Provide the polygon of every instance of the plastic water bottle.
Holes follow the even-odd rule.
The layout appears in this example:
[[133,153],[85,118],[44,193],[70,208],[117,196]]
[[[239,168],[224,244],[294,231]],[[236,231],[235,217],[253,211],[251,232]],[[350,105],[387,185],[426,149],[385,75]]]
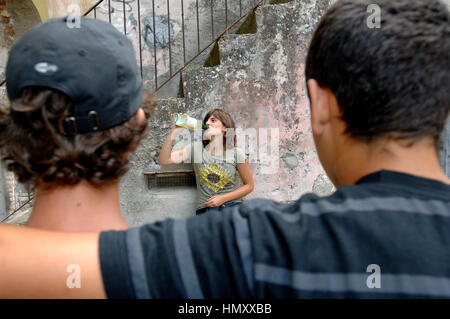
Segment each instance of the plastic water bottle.
[[208,129],[208,125],[203,125],[201,120],[196,119],[186,115],[178,113],[174,114],[172,114],[172,118],[174,119],[175,125],[193,130],[196,129]]

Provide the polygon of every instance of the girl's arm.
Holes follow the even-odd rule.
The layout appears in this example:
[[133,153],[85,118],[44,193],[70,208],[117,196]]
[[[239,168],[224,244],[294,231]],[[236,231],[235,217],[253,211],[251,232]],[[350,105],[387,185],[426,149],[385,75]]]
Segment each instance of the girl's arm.
[[231,192],[226,194],[218,195],[212,197],[205,202],[205,206],[210,207],[217,207],[222,205],[227,202],[241,198],[247,195],[253,191],[254,187],[254,183],[252,174],[248,164],[245,159],[245,162],[240,164],[237,168],[242,180],[244,185],[235,190]]
[[186,149],[177,150],[172,152],[173,142],[178,128],[176,125],[172,125],[169,133],[161,149],[158,159],[159,164],[163,166],[168,165],[174,164],[178,164],[184,162],[187,158],[187,153]]

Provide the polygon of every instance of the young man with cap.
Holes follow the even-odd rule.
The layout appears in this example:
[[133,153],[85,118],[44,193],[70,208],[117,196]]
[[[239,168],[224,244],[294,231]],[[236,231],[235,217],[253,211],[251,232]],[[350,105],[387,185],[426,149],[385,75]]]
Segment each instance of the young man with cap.
[[[446,86],[450,79],[450,16],[445,6],[437,0],[342,0],[336,2],[326,13],[317,28],[310,46],[306,63],[307,86],[311,104],[311,122],[314,139],[321,162],[338,191],[324,199],[308,193],[289,206],[268,200],[251,200],[239,206],[225,209],[222,214],[207,214],[189,219],[164,221],[124,231],[83,234],[52,232],[6,226],[0,227],[0,296],[19,297],[202,298],[255,298],[374,297],[395,298],[450,297],[450,249],[450,181],[440,168],[437,153],[440,136],[450,110],[450,92]],[[81,270],[81,289],[70,289],[65,286],[68,264],[78,264]],[[382,14],[381,28],[369,28],[366,23],[368,16],[367,7],[375,2],[380,6]]]
[[10,113],[1,115],[0,145],[7,153],[6,166],[16,174],[20,182],[29,185],[36,190],[35,203],[27,226],[51,230],[76,231],[97,231],[128,228],[120,210],[118,187],[118,179],[125,173],[129,154],[135,149],[146,130],[147,124],[144,112],[148,113],[151,102],[146,101],[145,112],[142,108],[143,87],[131,42],[110,24],[103,21],[81,18],[81,28],[75,28],[63,18],[49,21],[30,30],[15,44],[10,53],[6,71],[8,96],[11,102]]

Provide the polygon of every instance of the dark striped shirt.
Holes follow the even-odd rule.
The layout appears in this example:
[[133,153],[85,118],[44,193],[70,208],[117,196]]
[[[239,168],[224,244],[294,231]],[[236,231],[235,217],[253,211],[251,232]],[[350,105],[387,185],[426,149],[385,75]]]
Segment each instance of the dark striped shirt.
[[341,187],[332,196],[320,198],[312,194],[303,195],[295,204],[288,205],[260,199],[247,201],[242,205],[228,208],[218,215],[213,212],[185,220],[168,220],[147,225],[124,232],[105,232],[100,235],[100,257],[102,274],[107,296],[111,298],[368,298],[450,298],[450,186],[437,181],[389,171],[380,171],[363,178],[354,185]]

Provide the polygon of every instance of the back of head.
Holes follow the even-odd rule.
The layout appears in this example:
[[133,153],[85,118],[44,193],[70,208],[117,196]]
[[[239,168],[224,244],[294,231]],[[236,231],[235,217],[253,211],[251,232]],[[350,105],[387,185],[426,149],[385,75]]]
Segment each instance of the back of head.
[[143,87],[132,43],[109,23],[82,17],[80,28],[74,28],[63,18],[50,20],[30,30],[16,42],[10,52],[6,72],[7,93],[11,103],[9,110],[2,110],[0,116],[0,147],[8,169],[16,173],[20,182],[34,186],[73,185],[84,179],[93,184],[100,185],[117,179],[126,172],[129,152],[135,149],[146,131],[147,122],[137,123],[136,112],[141,105],[149,116],[155,103],[149,95],[143,100]]
[[[315,79],[321,87],[329,88],[336,96],[348,134],[363,141],[370,142],[381,137],[409,138],[413,141],[424,136],[431,136],[438,143],[450,110],[450,91],[447,86],[450,81],[450,17],[446,6],[437,0],[342,0],[336,2],[323,17],[315,32],[309,50],[306,63],[306,79]],[[381,18],[379,26],[373,23],[377,12]]]

